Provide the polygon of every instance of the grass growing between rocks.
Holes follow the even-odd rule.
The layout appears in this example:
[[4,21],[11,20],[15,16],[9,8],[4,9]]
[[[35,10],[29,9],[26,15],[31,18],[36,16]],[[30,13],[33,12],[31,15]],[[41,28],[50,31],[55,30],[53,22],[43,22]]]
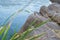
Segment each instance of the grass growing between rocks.
[[[34,30],[38,28],[39,27],[40,27],[49,21],[44,21],[46,22],[43,22],[38,25],[37,24],[35,28],[29,28],[24,32],[22,34],[14,33],[10,39],[9,40],[35,40],[35,39],[40,37],[44,35],[46,33],[42,33],[31,37],[27,39],[26,38],[26,36]],[[11,26],[12,20],[15,16],[16,14],[20,12],[20,9],[18,12],[14,13],[10,16],[9,16],[5,22],[4,21],[3,25],[0,26],[0,34],[1,40],[6,40],[7,35],[9,30]],[[30,24],[32,26],[36,20]]]
[[[40,37],[44,35],[46,33],[39,34],[31,37],[27,39],[26,38],[27,35],[31,32],[42,25],[45,25],[43,24],[47,23],[47,20],[46,22],[42,22],[42,23],[38,25],[38,27],[32,28],[27,29],[26,31],[21,34],[16,33],[13,35],[12,36],[10,40],[35,40],[35,39]],[[9,23],[9,24],[3,27],[0,27],[0,37],[3,33],[2,40],[6,40],[6,37],[8,36],[6,36],[10,28],[11,23]],[[32,23],[33,23],[33,22],[32,21]]]

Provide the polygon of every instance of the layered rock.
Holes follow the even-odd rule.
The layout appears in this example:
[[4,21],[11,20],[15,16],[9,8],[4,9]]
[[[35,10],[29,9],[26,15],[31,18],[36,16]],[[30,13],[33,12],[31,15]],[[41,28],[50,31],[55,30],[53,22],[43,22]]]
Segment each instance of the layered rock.
[[[30,15],[27,20],[23,27],[22,27],[20,32],[18,33],[22,33],[30,27],[30,28],[34,28],[36,24],[37,25],[40,23],[50,19],[52,21],[50,21],[38,28],[34,30],[29,34],[30,36],[40,34],[43,32],[47,32],[46,33],[42,38],[38,38],[37,40],[60,40],[60,3],[59,5],[60,1],[58,0],[49,0],[55,3],[50,4],[47,8],[46,6],[42,6],[39,13],[35,12],[35,13]],[[34,21],[35,19],[35,23],[33,25],[29,25]]]

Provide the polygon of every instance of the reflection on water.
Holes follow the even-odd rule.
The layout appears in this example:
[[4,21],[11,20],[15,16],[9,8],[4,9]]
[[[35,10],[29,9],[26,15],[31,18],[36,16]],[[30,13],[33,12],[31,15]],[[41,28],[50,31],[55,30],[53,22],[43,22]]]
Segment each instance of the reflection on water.
[[[40,8],[42,5],[48,6],[50,4],[50,1],[49,0],[0,0],[0,25],[3,25],[6,20],[10,15],[12,15],[14,12],[16,12],[17,10],[19,10],[19,9],[23,9],[23,11],[22,11],[14,17],[14,19],[12,19],[13,22],[12,21],[11,30],[9,31],[12,34],[12,32],[14,32],[14,29],[16,29],[16,30],[18,32],[18,31],[21,27],[24,24],[30,14],[33,13],[34,11],[39,11]],[[27,10],[29,11],[29,13],[26,11]],[[18,27],[16,28],[16,27]],[[11,31],[11,30],[13,30]],[[10,35],[10,34],[9,35]]]

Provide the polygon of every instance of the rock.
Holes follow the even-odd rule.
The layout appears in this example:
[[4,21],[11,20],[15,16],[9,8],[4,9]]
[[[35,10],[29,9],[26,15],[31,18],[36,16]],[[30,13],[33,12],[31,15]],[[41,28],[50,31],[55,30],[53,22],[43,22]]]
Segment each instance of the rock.
[[56,35],[57,38],[60,38],[60,30],[53,30],[53,31]]
[[[56,23],[55,22],[52,22],[53,21],[49,22],[41,26],[42,26],[33,31],[33,35],[37,35],[37,34],[40,34],[44,32],[46,32],[46,35],[43,36],[42,40],[44,39],[44,40],[50,40],[50,38],[52,38],[52,35],[53,37],[58,37],[56,36],[56,32],[55,33],[52,30],[60,30],[60,26]],[[46,39],[44,39],[46,37]],[[47,37],[47,36],[49,36]],[[59,32],[60,33],[60,32]],[[59,35],[60,35],[60,34]]]
[[53,3],[60,3],[60,0],[49,0]]
[[48,18],[47,11],[47,7],[46,6],[42,6],[39,13],[43,16],[47,18]]
[[49,28],[56,30],[60,30],[60,26],[55,22],[48,22],[47,25]]
[[48,28],[50,28],[56,35],[56,37],[60,38],[60,27],[57,23],[53,22],[48,22],[47,24]]
[[60,4],[54,3],[50,5],[49,4],[48,9],[56,12],[56,13],[60,13]]
[[60,24],[60,13],[56,13],[55,11],[50,11],[46,14],[50,17],[51,20],[56,22]]
[[[41,34],[41,33],[46,32],[46,34],[42,38],[39,38],[37,40],[60,40],[60,25],[59,24],[60,24],[60,4],[57,4],[60,3],[60,1],[59,0],[49,0],[51,1],[54,2],[54,3],[50,4],[47,8],[46,6],[42,6],[39,13],[35,12],[34,14],[32,14],[28,17],[27,21],[25,23],[21,29],[19,33],[22,33],[25,31],[30,27],[30,28],[35,28],[36,25],[40,24],[42,22],[51,19],[52,20],[44,24],[45,24],[36,29],[31,32],[28,37],[31,37],[32,35],[34,36],[34,35]],[[33,25],[31,25],[32,22],[34,22],[34,24]],[[55,2],[57,2],[55,3]],[[59,23],[59,24],[58,24]]]
[[49,11],[48,11],[47,15],[48,13],[48,17],[49,16],[55,21],[59,23],[60,23],[59,19],[60,21],[60,4],[50,4],[52,5],[48,6]]
[[[46,33],[42,38],[42,40],[49,40],[53,38],[51,38],[52,36],[56,37],[56,34],[51,30],[55,29],[53,30],[58,30],[59,29],[60,31],[60,28],[58,24],[54,22],[50,21],[52,22],[49,22],[34,30],[27,36],[30,37],[33,35],[33,36],[39,34],[44,33],[42,32],[46,32]],[[36,24],[34,24],[31,26],[29,27],[34,28],[36,26],[33,26],[42,22],[47,20],[49,19],[45,17],[40,14],[40,15],[36,13],[33,14],[31,14],[28,18],[26,22],[19,33],[23,33],[24,31],[28,29],[28,28],[32,21],[33,22],[35,20],[37,21],[34,23]],[[40,40],[40,38],[36,39],[39,40]],[[37,20],[36,19],[36,18],[39,19]]]
[[40,10],[40,14],[47,18],[49,17],[51,19],[56,22],[60,24],[60,4],[56,5],[58,4],[51,4],[51,5],[47,7],[43,6],[42,6]]

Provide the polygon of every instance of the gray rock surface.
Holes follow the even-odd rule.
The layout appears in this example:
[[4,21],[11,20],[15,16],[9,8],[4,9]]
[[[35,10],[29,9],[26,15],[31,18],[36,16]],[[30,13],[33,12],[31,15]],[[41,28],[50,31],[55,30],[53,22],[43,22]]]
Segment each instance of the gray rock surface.
[[58,22],[56,23],[60,23],[60,4],[52,4],[47,7],[43,6],[42,6],[40,10],[41,10],[40,13],[45,17],[50,17],[50,19],[53,19],[51,20]]
[[[32,31],[31,33],[29,34],[31,38],[32,35],[42,34],[41,33],[46,32],[46,34],[43,37],[39,38],[37,40],[60,40],[60,25],[59,25],[60,24],[60,4],[57,4],[60,3],[60,0],[49,0],[53,2],[55,2],[49,5],[48,7],[44,6],[42,6],[39,13],[38,12],[36,12],[34,14],[31,14],[28,18],[25,24],[23,25],[23,27],[21,28],[21,31],[19,33],[23,33],[24,31],[28,29],[29,26],[30,28],[34,28],[35,26],[34,25],[36,25],[42,22],[48,20],[48,19],[51,19],[52,20],[41,26],[42,26]],[[36,20],[35,22],[35,24],[32,25],[30,25],[32,21],[33,22],[34,20]],[[36,19],[37,19],[37,20]],[[58,23],[59,23],[59,24]]]
[[[60,29],[59,25],[55,22],[51,21],[52,22],[49,22],[43,25],[30,33],[28,36],[31,35],[29,36],[40,34],[44,32],[46,32],[46,33],[42,38],[36,39],[39,40],[54,40],[55,38],[56,37],[57,37],[55,33],[52,31],[53,29],[56,30],[60,30]],[[37,18],[39,20],[36,20],[35,24],[38,24],[44,21],[48,20],[48,18],[46,18],[43,16],[40,15],[42,14],[38,15],[36,12],[35,14],[31,14],[28,18],[26,22],[20,32],[21,33],[25,31],[26,29],[27,31],[27,29],[31,23],[32,22]],[[34,28],[34,25],[32,25],[31,28],[33,28]],[[58,40],[58,39],[57,38],[57,40]],[[32,26],[33,26],[33,27],[32,27]]]

